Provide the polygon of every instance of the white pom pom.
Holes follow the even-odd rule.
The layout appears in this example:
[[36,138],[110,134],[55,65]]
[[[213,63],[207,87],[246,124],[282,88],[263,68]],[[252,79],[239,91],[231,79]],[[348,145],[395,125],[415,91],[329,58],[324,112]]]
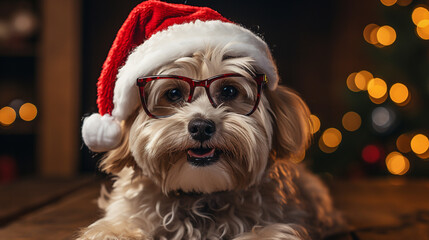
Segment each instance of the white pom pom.
[[102,152],[114,149],[118,146],[121,140],[122,132],[120,124],[115,118],[108,114],[102,116],[97,113],[90,116],[84,119],[82,129],[82,136],[85,143],[89,149],[95,152]]

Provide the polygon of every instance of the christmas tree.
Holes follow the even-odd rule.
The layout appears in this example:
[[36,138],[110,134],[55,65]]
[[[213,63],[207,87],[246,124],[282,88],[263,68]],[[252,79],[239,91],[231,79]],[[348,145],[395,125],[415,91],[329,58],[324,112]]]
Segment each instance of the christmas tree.
[[314,133],[313,144],[307,152],[306,161],[317,171],[329,175],[349,177],[378,176],[386,175],[427,176],[429,171],[429,107],[429,28],[429,13],[428,6],[417,1],[405,0],[381,0],[378,7],[380,17],[378,22],[369,23],[356,31],[362,31],[362,41],[366,42],[364,49],[371,59],[367,69],[359,69],[344,78],[344,98],[349,110],[341,114],[343,119],[338,119],[338,126],[324,126],[324,121],[315,115],[311,115]]

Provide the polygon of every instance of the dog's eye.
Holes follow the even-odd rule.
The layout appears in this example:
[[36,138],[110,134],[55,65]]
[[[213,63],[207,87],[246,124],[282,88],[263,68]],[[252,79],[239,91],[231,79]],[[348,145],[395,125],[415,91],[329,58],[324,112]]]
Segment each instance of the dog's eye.
[[183,96],[181,91],[179,89],[175,88],[173,89],[171,89],[166,92],[166,96],[168,100],[172,102],[176,102],[182,100]]
[[228,85],[229,86],[225,86],[221,89],[220,96],[223,101],[225,101],[232,100],[237,97],[238,91],[235,87]]

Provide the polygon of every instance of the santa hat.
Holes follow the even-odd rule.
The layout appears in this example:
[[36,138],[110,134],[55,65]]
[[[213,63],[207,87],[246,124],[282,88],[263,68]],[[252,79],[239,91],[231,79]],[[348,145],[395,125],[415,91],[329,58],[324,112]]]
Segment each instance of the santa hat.
[[278,74],[269,49],[262,39],[250,31],[237,24],[233,23],[210,8],[167,3],[156,0],[149,0],[138,5],[133,9],[120,29],[105,61],[97,84],[98,88],[98,96],[97,103],[99,111],[84,119],[82,130],[83,141],[93,152],[101,152],[111,150],[117,147],[121,141],[122,133],[120,122],[128,118],[131,114],[140,104],[136,79],[148,75],[161,66],[172,62],[178,58],[191,55],[196,51],[204,49],[208,46],[219,47],[229,45],[230,54],[240,56],[248,56],[254,59],[257,70],[267,76],[269,89],[274,90],[278,83]]

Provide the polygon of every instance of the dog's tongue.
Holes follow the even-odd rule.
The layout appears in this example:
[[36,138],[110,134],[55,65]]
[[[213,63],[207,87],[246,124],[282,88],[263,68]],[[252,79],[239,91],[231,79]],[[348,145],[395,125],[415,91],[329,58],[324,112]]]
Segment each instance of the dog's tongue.
[[199,158],[213,157],[215,152],[215,151],[214,147],[213,149],[192,149],[188,150],[188,155],[192,157]]

